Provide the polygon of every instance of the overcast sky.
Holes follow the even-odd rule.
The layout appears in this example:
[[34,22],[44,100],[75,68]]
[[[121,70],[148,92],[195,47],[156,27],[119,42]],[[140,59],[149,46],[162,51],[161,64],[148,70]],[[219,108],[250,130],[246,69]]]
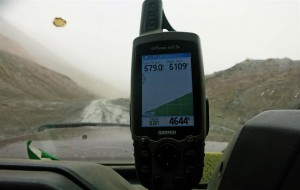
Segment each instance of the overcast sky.
[[[132,43],[133,39],[138,36],[142,3],[142,0],[109,0],[105,1],[87,0],[68,0],[64,3],[60,0],[0,0],[0,17],[17,27],[40,43],[56,52],[75,66],[101,79],[112,82],[129,95]],[[255,59],[280,58],[286,57],[299,60],[300,56],[300,1],[276,0],[278,1],[264,0],[252,1],[248,0],[237,1],[221,0],[164,0],[164,9],[169,21],[177,31],[185,31],[197,33],[201,39],[205,72],[207,74],[226,69],[248,58]],[[52,24],[54,17],[63,17],[67,22],[66,26],[59,28]]]

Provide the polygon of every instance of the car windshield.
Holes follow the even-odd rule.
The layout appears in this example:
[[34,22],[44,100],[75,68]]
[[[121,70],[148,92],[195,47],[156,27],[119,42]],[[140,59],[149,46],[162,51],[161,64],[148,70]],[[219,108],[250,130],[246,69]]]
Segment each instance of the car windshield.
[[[0,0],[0,157],[11,158],[28,158],[26,144],[30,140],[31,145],[47,152],[62,160],[77,160],[94,161],[99,163],[130,164],[134,163],[130,126],[130,86],[132,43],[139,34],[142,0],[40,0]],[[300,1],[268,0],[259,1],[205,0],[164,0],[164,9],[169,21],[176,30],[196,33],[200,36],[205,75],[206,95],[209,101],[210,130],[206,140],[205,152],[223,152],[231,139],[247,120],[266,110],[275,109],[300,109]]]

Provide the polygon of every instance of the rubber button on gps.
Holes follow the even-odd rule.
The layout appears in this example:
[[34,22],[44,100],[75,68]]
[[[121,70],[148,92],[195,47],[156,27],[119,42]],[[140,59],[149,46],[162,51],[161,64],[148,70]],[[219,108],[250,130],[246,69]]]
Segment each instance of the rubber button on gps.
[[168,143],[164,143],[157,148],[155,152],[155,159],[158,164],[159,165],[164,168],[167,169],[171,169],[177,166],[179,162],[180,158],[180,154],[176,146],[173,145]]
[[140,156],[145,159],[151,158],[150,157],[150,152],[147,150],[143,150],[140,152]]
[[175,185],[179,185],[179,186],[183,185],[184,181],[184,178],[181,176],[176,176],[173,178],[173,182]]
[[141,172],[145,174],[152,172],[151,171],[150,166],[144,165],[146,166],[142,166],[141,168]]
[[196,168],[193,166],[189,166],[185,168],[185,174],[190,175],[192,175],[196,173]]
[[154,176],[153,179],[154,184],[159,186],[163,184],[163,177],[161,176]]

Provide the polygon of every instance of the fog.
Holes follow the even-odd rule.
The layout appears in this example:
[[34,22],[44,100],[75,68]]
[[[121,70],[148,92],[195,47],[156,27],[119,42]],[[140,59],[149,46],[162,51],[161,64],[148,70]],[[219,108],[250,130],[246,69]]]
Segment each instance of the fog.
[[[118,96],[129,98],[132,42],[134,38],[138,36],[142,3],[142,0],[106,1],[102,0],[96,1],[71,1],[45,0],[41,1],[21,0],[0,0],[0,18],[11,24],[46,48],[54,52],[58,56],[64,59],[67,63],[91,76],[107,82],[109,86],[119,89]],[[201,40],[205,73],[208,74],[228,68],[248,58],[255,59],[280,58],[287,57],[296,60],[300,60],[300,1],[240,1],[218,0],[209,1],[205,0],[193,0],[185,1],[164,0],[164,9],[169,21],[176,30],[196,33],[200,36]],[[64,27],[57,27],[52,24],[54,17],[60,17],[68,21]],[[5,31],[0,25],[0,32]]]

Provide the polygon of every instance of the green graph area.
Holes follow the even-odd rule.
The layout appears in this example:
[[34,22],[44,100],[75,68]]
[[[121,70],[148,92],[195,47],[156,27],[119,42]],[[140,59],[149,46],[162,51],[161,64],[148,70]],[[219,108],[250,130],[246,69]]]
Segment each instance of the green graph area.
[[185,95],[172,101],[165,104],[147,112],[148,113],[154,116],[186,116],[193,115],[193,98],[192,93],[189,93]]

